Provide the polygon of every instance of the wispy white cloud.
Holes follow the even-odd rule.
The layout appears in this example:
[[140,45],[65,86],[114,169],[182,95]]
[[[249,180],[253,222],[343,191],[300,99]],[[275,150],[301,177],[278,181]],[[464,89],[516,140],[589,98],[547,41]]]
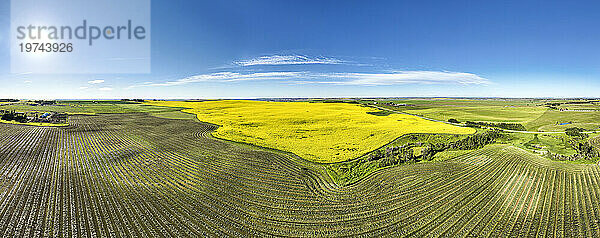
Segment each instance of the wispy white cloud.
[[81,90],[84,90],[89,88],[85,86],[84,86],[78,88]]
[[312,57],[300,55],[273,55],[269,56],[262,56],[254,59],[242,60],[234,62],[236,65],[243,66],[269,65],[292,65],[315,64],[341,64],[345,63],[344,61],[330,57]]
[[485,85],[491,82],[487,79],[472,73],[441,71],[393,71],[395,72],[377,73],[325,73],[303,72],[269,72],[253,73],[221,72],[217,73],[196,75],[176,80],[156,83],[146,83],[129,87],[173,86],[201,82],[225,82],[246,81],[269,80],[275,80],[301,84],[325,84],[348,85],[367,86],[388,85],[411,84],[452,84],[475,85]]
[[346,85],[363,85],[368,86],[383,85],[406,84],[416,83],[429,84],[489,84],[489,80],[475,74],[470,73],[442,71],[396,71],[391,73],[327,73],[318,75],[317,78],[324,78],[318,83],[324,83]]
[[101,79],[97,80],[88,81],[89,84],[100,84],[105,82],[105,80],[99,80]]
[[137,86],[170,86],[181,85],[190,83],[203,82],[228,82],[239,81],[262,80],[281,80],[290,79],[298,77],[302,77],[303,72],[275,72],[255,73],[251,73],[223,72],[217,73],[196,75],[188,77],[181,79],[159,83],[145,83]]
[[24,82],[25,84],[29,84],[33,82],[30,80],[25,80]]
[[103,88],[99,88],[98,90],[103,91],[112,91],[113,89],[109,87],[101,87]]

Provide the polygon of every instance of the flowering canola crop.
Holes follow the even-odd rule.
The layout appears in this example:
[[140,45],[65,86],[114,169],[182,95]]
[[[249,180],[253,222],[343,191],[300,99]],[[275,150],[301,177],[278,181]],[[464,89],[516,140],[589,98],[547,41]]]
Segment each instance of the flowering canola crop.
[[417,117],[403,114],[373,115],[368,112],[376,112],[380,110],[355,104],[339,103],[279,102],[249,101],[239,100],[225,100],[221,101],[188,102],[170,101],[155,101],[146,103],[152,105],[188,108],[184,112],[196,114],[200,121],[216,124],[220,126],[213,135],[218,138],[247,143],[294,153],[303,158],[314,162],[327,163],[340,162],[355,158],[380,147],[400,136],[411,133],[435,133],[468,134],[475,133],[474,129],[454,126],[447,124],[425,120]]

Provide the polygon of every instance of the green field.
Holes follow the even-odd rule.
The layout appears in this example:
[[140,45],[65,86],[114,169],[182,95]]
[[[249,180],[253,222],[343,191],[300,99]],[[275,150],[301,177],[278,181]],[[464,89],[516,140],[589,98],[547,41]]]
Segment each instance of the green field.
[[[590,130],[600,130],[600,111],[596,112],[587,112],[565,111],[561,111],[551,110],[546,112],[540,117],[535,120],[528,123],[525,127],[532,129],[536,129],[540,131],[564,131],[564,129],[575,126]],[[567,125],[556,125],[562,123],[571,123]]]
[[[203,122],[194,114],[180,112],[180,108],[113,102],[61,102],[59,106],[9,105],[15,110],[70,112],[69,126],[43,127],[0,123],[0,237],[233,237],[489,237],[598,237],[600,213],[600,167],[596,164],[599,158],[578,159],[582,145],[590,145],[596,153],[600,148],[599,133],[572,135],[561,133],[534,134],[477,128],[475,134],[419,133],[398,134],[397,138],[379,145],[367,154],[342,162],[323,164],[314,162],[297,154],[262,146],[220,139],[214,136],[220,125]],[[505,101],[452,99],[438,99],[419,102],[419,107],[443,107],[447,105],[504,107]],[[546,111],[530,123],[540,128],[563,118],[563,112],[519,100],[522,107],[540,107]],[[351,104],[358,109],[363,117],[388,118],[395,113],[365,114],[361,105]],[[553,161],[542,152],[559,154],[576,160]],[[593,123],[594,117],[580,114],[578,123]],[[389,164],[390,159],[402,159],[405,151],[414,159]],[[484,118],[493,114],[494,109],[468,116]],[[386,151],[399,152],[382,158],[372,156]],[[497,115],[497,121],[509,118],[511,113]],[[428,148],[438,150],[426,158]],[[523,116],[508,121],[525,120]],[[529,115],[521,110],[517,115]]]
[[[582,100],[553,100],[531,99],[506,99],[502,100],[484,99],[406,99],[402,100],[390,100],[362,101],[363,103],[372,104],[378,102],[376,106],[386,108],[397,111],[421,116],[432,119],[443,121],[454,119],[464,122],[468,121],[497,123],[501,122],[508,123],[517,123],[522,125],[529,131],[563,131],[568,128],[573,127],[579,127],[588,130],[600,130],[600,105],[594,101],[589,103],[581,104],[562,104],[555,109],[551,109],[545,104],[550,103],[560,103],[579,102]],[[391,103],[401,106],[393,106],[385,103]],[[568,109],[563,112],[557,109]]]
[[468,99],[443,99],[429,100],[415,99],[410,100],[389,100],[382,101],[397,104],[404,104],[407,106],[402,106],[392,107],[380,104],[379,105],[385,107],[412,114],[443,121],[450,119],[457,119],[461,121],[468,121],[527,123],[540,117],[548,108],[538,106],[539,102],[528,100],[486,100],[482,99],[478,100]]
[[458,119],[462,121],[474,121],[497,122],[527,123],[535,120],[544,114],[546,108],[523,106],[518,107],[504,106],[473,106],[463,107],[441,106],[435,108],[411,110],[404,110],[405,112],[435,119],[446,121],[451,118]]

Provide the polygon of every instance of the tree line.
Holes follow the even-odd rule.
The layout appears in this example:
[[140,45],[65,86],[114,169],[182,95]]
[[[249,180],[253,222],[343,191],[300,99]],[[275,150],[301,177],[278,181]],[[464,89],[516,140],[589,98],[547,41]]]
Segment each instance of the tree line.
[[[526,129],[522,124],[516,123],[506,123],[502,122],[498,123],[486,122],[480,122],[466,121],[465,124],[466,126],[475,128],[488,127],[498,128],[503,129],[519,131],[526,131]],[[452,118],[447,121],[451,123],[457,124],[461,123],[459,120]]]
[[465,126],[472,127],[476,127],[478,128],[483,126],[484,127],[492,127],[510,130],[521,131],[526,131],[526,129],[522,124],[516,123],[502,123],[504,122],[499,123],[481,122],[477,122],[467,121]]
[[[415,162],[423,160],[431,160],[438,153],[447,150],[471,150],[481,148],[486,145],[494,143],[496,139],[500,137],[501,135],[500,131],[494,130],[490,130],[472,135],[460,140],[451,142],[429,143],[411,143],[400,146],[392,146],[380,149],[373,152],[369,155],[369,161],[375,161],[379,160],[379,167],[385,167],[408,162]],[[414,147],[420,147],[424,147],[421,152],[421,155],[415,155],[414,151]]]
[[27,122],[28,120],[25,114],[23,113],[17,113],[13,111],[8,111],[10,112],[6,112],[2,115],[1,120],[8,121],[14,121],[18,122],[23,123]]
[[19,102],[19,100],[17,99],[0,99],[0,102]]

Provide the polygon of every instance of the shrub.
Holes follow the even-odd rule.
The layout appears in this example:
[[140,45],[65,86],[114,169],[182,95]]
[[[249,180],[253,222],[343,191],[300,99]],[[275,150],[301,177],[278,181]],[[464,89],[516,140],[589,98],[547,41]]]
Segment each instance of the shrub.
[[580,133],[584,131],[584,129],[576,127],[572,127],[574,128],[567,128],[565,131],[566,134],[573,137],[581,137],[585,134]]

